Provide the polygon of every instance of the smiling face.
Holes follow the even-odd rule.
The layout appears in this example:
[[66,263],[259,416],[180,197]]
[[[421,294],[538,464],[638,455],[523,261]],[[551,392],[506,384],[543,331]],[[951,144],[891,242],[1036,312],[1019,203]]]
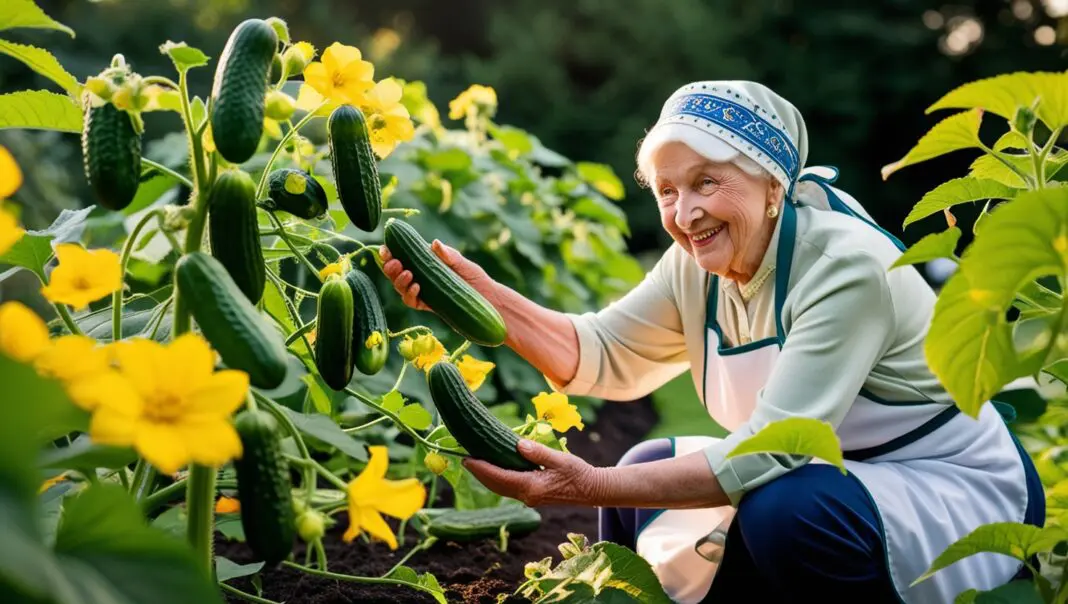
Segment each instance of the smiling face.
[[659,148],[651,159],[651,187],[657,200],[663,227],[682,248],[692,255],[702,268],[723,277],[745,283],[757,270],[773,233],[776,221],[768,217],[766,212],[769,205],[780,203],[780,187],[777,181],[754,176],[731,163],[710,161],[683,143],[669,142]]

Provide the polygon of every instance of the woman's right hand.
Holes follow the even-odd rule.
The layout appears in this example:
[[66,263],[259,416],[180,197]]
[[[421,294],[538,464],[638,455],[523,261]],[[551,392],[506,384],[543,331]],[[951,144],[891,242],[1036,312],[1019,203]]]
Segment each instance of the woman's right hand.
[[[493,305],[497,307],[497,291],[499,284],[489,276],[481,266],[467,259],[455,249],[435,238],[431,245],[431,250],[452,270],[463,280],[469,284]],[[410,270],[405,269],[399,260],[393,257],[386,245],[382,245],[378,250],[383,262],[382,272],[391,280],[394,287],[406,305],[417,310],[434,311],[419,297],[420,285],[414,281],[414,277]]]

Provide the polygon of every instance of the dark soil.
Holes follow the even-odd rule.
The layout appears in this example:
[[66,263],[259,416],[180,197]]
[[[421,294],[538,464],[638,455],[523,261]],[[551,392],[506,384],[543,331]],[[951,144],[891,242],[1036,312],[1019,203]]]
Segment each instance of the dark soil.
[[[597,540],[597,510],[589,507],[549,506],[538,508],[543,520],[539,529],[529,535],[508,537],[507,552],[501,552],[495,539],[463,544],[439,540],[431,549],[416,553],[406,564],[419,573],[430,571],[439,580],[449,602],[496,604],[498,594],[511,594],[524,579],[524,565],[552,556],[554,565],[562,559],[557,546],[566,541],[568,532],[583,533],[593,542]],[[312,576],[286,567],[261,572],[263,597],[288,604],[326,604],[358,602],[368,604],[435,603],[428,594],[402,587],[385,585],[364,585]],[[596,421],[581,432],[567,433],[569,450],[595,466],[613,466],[626,450],[641,440],[655,424],[657,419],[650,400],[646,398],[630,403],[607,403],[601,407]],[[381,542],[366,543],[360,539],[345,544],[340,538],[347,527],[347,514],[341,513],[334,517],[338,522],[324,540],[330,571],[356,576],[380,576],[388,572],[405,553],[418,543],[418,535],[411,529],[406,530],[404,543],[394,552]],[[217,534],[216,551],[238,564],[253,562],[253,558],[244,543],[227,541]],[[239,578],[227,583],[248,593],[256,593],[248,578]],[[304,559],[303,543],[298,540],[295,560],[302,563]],[[451,498],[446,489],[435,505],[445,505]],[[396,529],[398,522],[387,517],[387,521]],[[227,602],[243,601],[228,595]],[[520,598],[510,598],[509,602],[526,601]]]

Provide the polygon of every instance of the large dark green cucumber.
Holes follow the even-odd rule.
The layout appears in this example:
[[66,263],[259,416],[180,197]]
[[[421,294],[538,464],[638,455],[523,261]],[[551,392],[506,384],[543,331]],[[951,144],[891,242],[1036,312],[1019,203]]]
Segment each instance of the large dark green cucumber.
[[430,245],[410,223],[390,217],[386,222],[384,229],[384,239],[389,251],[414,277],[414,281],[420,285],[419,297],[448,325],[471,342],[485,346],[499,346],[506,340],[507,332],[504,320],[492,304],[453,271],[431,250]]
[[452,509],[433,516],[427,529],[430,534],[441,539],[460,542],[498,537],[503,526],[511,536],[517,536],[530,533],[539,528],[542,518],[538,511],[524,505],[504,505],[498,507],[461,510]]
[[281,437],[277,421],[270,413],[261,409],[253,410],[246,409],[238,414],[233,422],[242,444],[242,455],[232,462],[236,471],[241,520],[246,542],[257,559],[264,561],[268,567],[273,567],[288,557],[294,546],[295,523],[291,492],[292,486],[287,463],[282,454]]
[[328,140],[334,177],[340,204],[354,225],[367,233],[378,228],[381,216],[381,189],[376,160],[370,141],[370,128],[362,111],[350,105],[342,104],[333,111],[328,120]]
[[271,64],[278,48],[278,38],[276,32],[266,21],[253,18],[241,22],[232,32],[220,56],[213,83],[211,125],[215,147],[223,158],[232,163],[242,163],[250,159],[257,149],[263,133],[264,104]]
[[86,101],[81,142],[84,170],[96,203],[105,209],[116,211],[126,208],[133,200],[139,187],[141,171],[142,137],[136,131],[128,113],[117,108],[110,101],[94,108]]
[[281,333],[268,324],[257,309],[244,295],[221,263],[205,252],[189,252],[176,262],[176,284],[180,303],[189,309],[200,330],[228,367],[247,372],[253,386],[268,389],[276,388],[284,381],[287,369],[287,351]]
[[254,304],[260,301],[265,285],[265,265],[259,237],[255,195],[256,185],[249,174],[241,170],[232,169],[221,172],[212,187],[209,198],[209,235],[212,255],[221,262],[244,295]]
[[[387,321],[377,291],[369,276],[360,270],[352,269],[345,275],[345,279],[353,293],[354,311],[352,338],[353,359],[356,369],[366,375],[376,375],[387,362],[390,350]],[[371,347],[367,347],[367,341],[375,331],[381,335],[381,341]]]
[[335,275],[327,278],[318,292],[316,334],[314,346],[316,366],[327,385],[337,391],[343,390],[351,380],[353,364],[352,351],[353,298],[351,289],[345,279]]
[[323,216],[328,208],[328,200],[325,191],[320,183],[308,173],[298,169],[290,168],[283,168],[272,171],[268,178],[270,202],[267,204],[274,209],[281,210],[303,219],[311,219]]
[[502,468],[521,471],[536,470],[539,466],[523,457],[517,449],[520,437],[497,418],[471,392],[458,368],[452,363],[443,360],[432,365],[427,372],[428,386],[435,406],[450,434],[475,458],[488,461]]

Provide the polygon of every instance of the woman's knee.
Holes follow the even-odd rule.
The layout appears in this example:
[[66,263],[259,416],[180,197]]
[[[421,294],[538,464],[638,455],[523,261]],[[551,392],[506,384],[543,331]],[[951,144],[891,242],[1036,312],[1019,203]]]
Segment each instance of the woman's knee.
[[621,466],[631,465],[666,459],[673,457],[674,449],[673,442],[668,438],[660,438],[643,441],[630,448],[622,457],[616,465]]

